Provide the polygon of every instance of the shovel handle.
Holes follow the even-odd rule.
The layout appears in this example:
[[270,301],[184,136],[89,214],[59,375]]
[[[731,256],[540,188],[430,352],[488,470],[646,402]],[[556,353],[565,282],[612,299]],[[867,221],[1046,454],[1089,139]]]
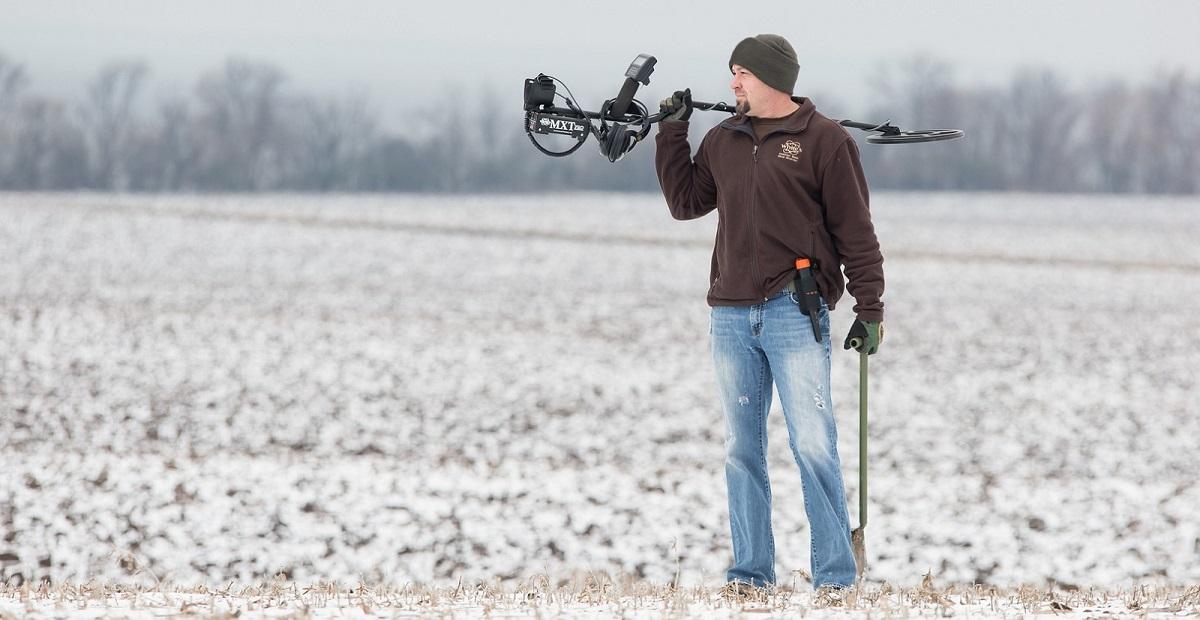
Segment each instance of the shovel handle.
[[867,522],[867,470],[868,386],[868,354],[864,350],[860,354],[859,382],[860,386],[859,417],[860,432],[859,443],[859,475],[860,523],[859,527],[864,528]]

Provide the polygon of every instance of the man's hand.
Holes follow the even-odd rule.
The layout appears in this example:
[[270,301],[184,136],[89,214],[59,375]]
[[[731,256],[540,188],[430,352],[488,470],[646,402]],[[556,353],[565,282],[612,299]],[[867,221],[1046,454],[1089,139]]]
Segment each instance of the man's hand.
[[660,102],[660,112],[668,115],[661,120],[668,121],[687,122],[693,110],[692,98],[689,88],[681,91],[676,91],[672,96]]
[[849,332],[844,343],[844,349],[854,349],[860,353],[864,351],[869,355],[876,353],[883,339],[884,331],[882,322],[870,321],[862,321],[856,319]]

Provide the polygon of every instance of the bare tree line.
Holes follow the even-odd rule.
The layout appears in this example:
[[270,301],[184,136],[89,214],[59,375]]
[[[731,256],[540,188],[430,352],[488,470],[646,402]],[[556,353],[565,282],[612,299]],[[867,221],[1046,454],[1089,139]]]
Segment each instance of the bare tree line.
[[[652,145],[643,145],[617,164],[608,164],[590,146],[563,160],[537,154],[522,131],[519,99],[486,88],[479,94],[450,93],[447,105],[413,113],[420,126],[433,129],[428,136],[401,135],[386,130],[363,93],[323,97],[293,91],[282,71],[268,64],[234,58],[200,76],[191,92],[147,102],[148,67],[138,61],[106,64],[88,83],[82,101],[66,102],[31,93],[25,67],[0,54],[0,189],[162,192],[251,191],[349,191],[494,192],[572,189],[656,191]],[[950,65],[935,59],[916,57],[882,68],[873,80],[876,102],[858,121],[892,120],[904,128],[958,127],[967,130],[966,140],[915,145],[862,147],[864,165],[874,188],[1195,194],[1200,188],[1200,81],[1181,71],[1160,74],[1141,85],[1113,82],[1072,88],[1060,73],[1034,67],[1019,72],[1003,87],[965,87],[956,84]]]
[[872,186],[907,189],[1013,190],[1018,191],[1195,194],[1200,188],[1200,81],[1181,71],[1163,73],[1136,87],[1117,80],[1070,89],[1065,75],[1042,67],[1019,70],[1005,87],[962,88],[954,83],[947,63],[918,56],[885,69],[876,80],[878,104],[872,112],[873,119],[894,119],[903,126],[917,128],[955,127],[966,129],[967,138],[960,141],[862,149]]
[[28,80],[23,67],[0,56],[0,188],[16,190],[83,189],[125,191],[244,191],[286,190],[317,191],[372,189],[365,178],[372,150],[380,143],[376,118],[363,97],[325,99],[287,92],[283,73],[273,66],[235,59],[199,77],[192,97],[175,97],[147,106],[140,100],[148,72],[144,63],[122,62],[106,65],[87,85],[85,99],[73,105],[25,92]]

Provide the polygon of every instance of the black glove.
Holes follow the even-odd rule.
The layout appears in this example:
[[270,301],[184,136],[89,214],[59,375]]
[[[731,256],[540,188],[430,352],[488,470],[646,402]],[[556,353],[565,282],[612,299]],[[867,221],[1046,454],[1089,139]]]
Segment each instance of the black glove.
[[670,97],[663,100],[660,104],[660,112],[669,115],[661,119],[666,121],[687,122],[693,110],[692,98],[689,87],[687,90],[677,91]]
[[883,339],[883,322],[855,320],[844,342],[844,350],[853,348],[860,353],[864,351],[869,355],[876,353]]

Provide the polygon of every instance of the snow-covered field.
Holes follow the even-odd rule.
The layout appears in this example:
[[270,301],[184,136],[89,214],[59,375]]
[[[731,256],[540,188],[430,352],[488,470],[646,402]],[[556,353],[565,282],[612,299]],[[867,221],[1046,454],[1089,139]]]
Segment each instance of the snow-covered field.
[[1033,587],[1007,588],[980,585],[939,587],[929,582],[909,589],[889,585],[856,587],[840,600],[807,590],[782,590],[745,597],[723,597],[717,588],[679,587],[630,579],[614,581],[602,576],[587,576],[558,586],[537,575],[510,587],[484,582],[434,586],[420,584],[342,585],[319,581],[303,585],[279,578],[236,587],[232,584],[217,587],[115,586],[95,582],[0,586],[0,619],[24,618],[154,620],[166,617],[229,619],[416,618],[631,618],[635,619],[694,618],[941,618],[954,616],[1014,618],[1052,614],[1055,618],[1084,619],[1121,617],[1158,618],[1194,617],[1200,613],[1200,585],[1188,588],[1141,586],[1114,590],[1092,589],[1061,591]]
[[[660,196],[587,194],[528,197],[174,197],[0,194],[0,576],[11,583],[39,578],[209,585],[286,575],[297,581],[454,584],[459,578],[518,583],[539,572],[561,581],[593,570],[698,585],[720,584],[729,558],[721,424],[708,352],[705,294],[715,216],[692,222],[671,221]],[[887,341],[872,361],[870,517],[866,535],[871,582],[913,587],[928,571],[941,583],[1120,587],[1200,581],[1200,407],[1195,397],[1200,359],[1200,200],[1012,195],[880,194],[872,202],[887,261]],[[808,568],[808,534],[798,479],[778,410],[769,429],[780,579],[803,587]],[[836,346],[833,390],[853,522],[857,522],[857,359]],[[833,315],[838,343],[852,318],[848,297]]]

